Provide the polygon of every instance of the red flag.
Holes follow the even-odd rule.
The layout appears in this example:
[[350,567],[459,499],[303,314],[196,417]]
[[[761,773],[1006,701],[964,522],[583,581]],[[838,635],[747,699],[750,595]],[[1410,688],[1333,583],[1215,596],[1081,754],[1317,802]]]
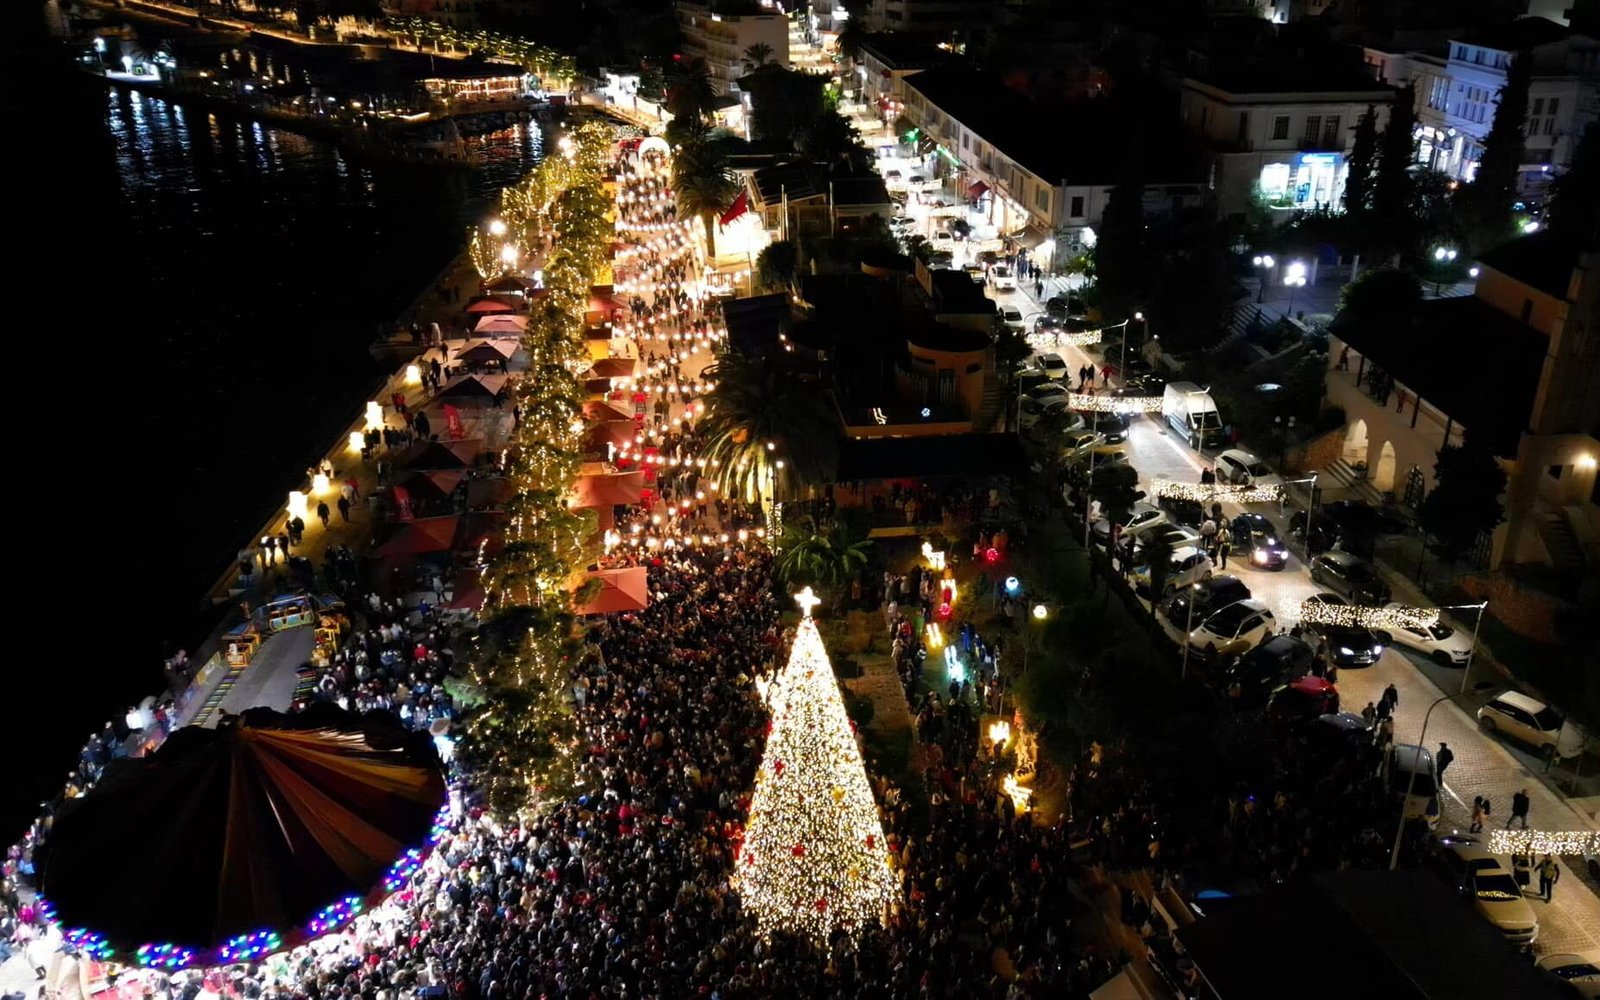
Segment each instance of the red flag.
[[458,440],[464,437],[464,430],[459,411],[453,404],[444,404],[443,409],[449,434],[452,440]]
[[404,487],[398,485],[392,488],[397,510],[397,519],[404,521],[414,520],[414,514],[409,493]]
[[748,190],[743,190],[719,219],[719,225],[724,227],[748,211],[749,207]]

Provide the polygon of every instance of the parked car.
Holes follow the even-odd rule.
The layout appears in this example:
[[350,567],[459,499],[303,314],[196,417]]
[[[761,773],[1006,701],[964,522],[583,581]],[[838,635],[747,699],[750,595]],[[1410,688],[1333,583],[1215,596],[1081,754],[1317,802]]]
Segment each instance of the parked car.
[[1600,997],[1600,967],[1580,955],[1568,953],[1558,953],[1542,956],[1536,963],[1539,968],[1567,985],[1573,996],[1582,1000],[1593,1000]]
[[1190,633],[1188,640],[1192,652],[1213,660],[1223,655],[1244,653],[1277,631],[1276,617],[1265,603],[1253,599],[1236,602],[1210,615],[1200,626]]
[[1058,397],[1048,397],[1042,401],[1025,395],[1019,401],[1019,425],[1022,430],[1031,430],[1048,416],[1058,417],[1065,422],[1078,417],[1069,408],[1065,399]]
[[1440,806],[1432,754],[1428,749],[1414,744],[1395,744],[1385,758],[1385,776],[1392,796],[1401,801],[1401,806],[1407,819],[1423,818],[1431,830],[1440,820]]
[[[1327,551],[1342,541],[1342,533],[1338,525],[1319,511],[1310,512],[1298,511],[1291,517],[1288,528],[1289,536],[1307,546],[1311,554]],[[1349,549],[1348,545],[1341,544],[1341,548]]]
[[1025,328],[1022,312],[1014,307],[1000,307],[999,314],[1004,325],[1009,329],[1019,333],[1023,332]]
[[1253,708],[1266,705],[1272,692],[1308,674],[1314,655],[1310,647],[1300,639],[1286,634],[1279,634],[1268,638],[1225,669],[1218,678],[1221,690],[1229,691],[1237,684],[1239,692],[1237,702],[1240,707]]
[[1141,501],[1133,504],[1124,515],[1101,517],[1091,525],[1091,535],[1093,543],[1100,548],[1106,548],[1113,526],[1120,524],[1124,532],[1132,532],[1157,524],[1167,523],[1165,513],[1158,508],[1148,503]]
[[1124,536],[1132,539],[1136,558],[1142,548],[1156,538],[1162,539],[1169,549],[1174,551],[1186,547],[1201,547],[1201,538],[1197,532],[1186,527],[1162,521],[1145,525],[1138,529],[1127,532]]
[[1101,411],[1093,411],[1085,414],[1088,425],[1104,436],[1107,443],[1118,443],[1126,440],[1128,429],[1128,423],[1125,417],[1119,414]]
[[[1423,654],[1443,666],[1464,666],[1470,658],[1473,646],[1472,636],[1457,631],[1440,620],[1428,626],[1399,625],[1389,630],[1379,630],[1375,633],[1382,642],[1399,645]],[[1395,609],[1404,607],[1397,603],[1389,603],[1386,608]]]
[[1015,274],[1010,268],[1004,265],[995,265],[990,268],[988,276],[991,286],[998,291],[1014,291],[1017,286]]
[[1322,716],[1338,712],[1340,701],[1336,686],[1324,678],[1312,675],[1305,675],[1274,691],[1268,703],[1266,714],[1269,720],[1282,725],[1314,721]]
[[1124,386],[1113,391],[1113,395],[1121,398],[1134,397],[1163,396],[1166,379],[1153,372],[1129,375],[1124,382]]
[[1157,497],[1157,505],[1167,513],[1171,522],[1198,528],[1203,524],[1207,516],[1204,506],[1198,500],[1163,495]]
[[1023,396],[1040,403],[1055,401],[1066,403],[1070,398],[1069,390],[1061,383],[1054,381],[1045,381],[1033,385],[1023,390]]
[[1353,754],[1363,754],[1371,749],[1373,728],[1361,715],[1345,711],[1340,711],[1319,716],[1313,723],[1302,730],[1304,744],[1309,752],[1320,759],[1336,760],[1347,759]]
[[1288,551],[1274,524],[1264,515],[1252,512],[1239,514],[1232,522],[1232,551],[1235,558],[1243,559],[1255,567],[1273,570],[1282,570],[1288,561]]
[[1050,333],[1062,330],[1062,321],[1056,317],[1045,314],[1036,317],[1033,324],[1033,333]]
[[[1185,546],[1172,549],[1161,596],[1170,596],[1179,589],[1210,578],[1214,572],[1214,563],[1204,551],[1194,546]],[[1134,566],[1131,575],[1136,591],[1149,594],[1151,586],[1151,568],[1148,563]]]
[[1192,616],[1193,621],[1202,622],[1212,613],[1234,603],[1247,600],[1251,597],[1250,589],[1236,576],[1223,574],[1182,589],[1166,602],[1164,613],[1173,624],[1186,627]]
[[1453,833],[1437,837],[1440,865],[1462,896],[1471,902],[1476,912],[1491,924],[1513,945],[1530,946],[1538,937],[1539,923],[1535,912],[1513,875],[1501,861],[1486,850],[1478,838],[1470,835]]
[[1066,376],[1068,371],[1068,364],[1059,353],[1049,352],[1039,355],[1040,364],[1048,375],[1053,379],[1060,378]]
[[1506,691],[1496,695],[1476,713],[1480,728],[1490,733],[1500,732],[1536,748],[1539,753],[1546,756],[1554,755],[1560,742],[1560,734],[1565,721],[1561,714],[1542,702],[1516,691]]
[[1082,429],[1067,433],[1062,439],[1061,452],[1063,459],[1068,465],[1087,461],[1093,451],[1104,444],[1104,438],[1092,430]]
[[1310,577],[1313,583],[1348,598],[1357,604],[1379,606],[1389,603],[1392,597],[1390,588],[1377,575],[1371,565],[1350,553],[1339,551],[1327,551],[1313,557],[1310,564]]
[[[1369,666],[1378,662],[1384,647],[1378,636],[1365,626],[1334,624],[1315,622],[1302,622],[1302,628],[1326,642],[1328,658],[1339,667]],[[1318,593],[1306,598],[1306,603],[1320,603],[1334,606],[1349,607],[1348,601],[1332,593]]]
[[1050,315],[1065,318],[1071,316],[1083,316],[1086,311],[1083,307],[1082,300],[1075,296],[1057,295],[1047,299],[1046,308]]
[[1254,454],[1237,449],[1227,449],[1218,455],[1215,465],[1216,476],[1219,483],[1247,486],[1265,486],[1282,485],[1282,479]]
[[917,174],[912,174],[908,179],[908,184],[920,186],[927,183],[924,176]]

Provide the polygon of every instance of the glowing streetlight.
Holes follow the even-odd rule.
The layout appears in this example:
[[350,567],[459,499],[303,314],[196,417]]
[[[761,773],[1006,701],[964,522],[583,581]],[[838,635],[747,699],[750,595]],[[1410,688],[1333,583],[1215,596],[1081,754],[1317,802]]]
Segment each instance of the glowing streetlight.
[[1282,282],[1290,288],[1290,297],[1288,309],[1286,314],[1292,315],[1295,292],[1307,284],[1307,265],[1301,261],[1292,261],[1288,265]]
[[495,218],[488,223],[488,229],[491,235],[498,237],[504,236],[508,230],[507,224],[501,219]]
[[[1271,254],[1262,254],[1253,256],[1252,261],[1253,266],[1264,272],[1270,272],[1276,265],[1276,259]],[[1268,275],[1263,272],[1258,281],[1258,290],[1257,303],[1263,302],[1264,297],[1264,290],[1268,281]]]
[[1032,609],[1032,615],[1035,620],[1044,621],[1048,616],[1048,609],[1043,603],[1034,605]]
[[502,262],[509,266],[515,266],[520,256],[520,252],[515,245],[509,243],[502,245],[499,256]]

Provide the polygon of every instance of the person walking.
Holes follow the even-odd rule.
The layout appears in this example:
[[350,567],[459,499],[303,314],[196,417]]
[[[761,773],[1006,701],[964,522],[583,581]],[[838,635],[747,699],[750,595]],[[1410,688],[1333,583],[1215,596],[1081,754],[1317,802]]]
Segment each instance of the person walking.
[[1390,719],[1391,711],[1390,705],[1386,698],[1381,696],[1375,706],[1377,719],[1380,721]]
[[1531,881],[1532,861],[1530,856],[1519,852],[1512,855],[1512,871],[1514,879],[1523,895],[1526,895]]
[[329,527],[331,511],[325,500],[320,500],[317,506],[316,513],[326,531]]
[[1228,556],[1231,549],[1232,533],[1226,522],[1222,522],[1218,528],[1216,536],[1216,552],[1220,562],[1220,567],[1225,570],[1228,563]]
[[1398,708],[1399,694],[1392,682],[1386,686],[1382,696],[1385,701],[1387,701],[1390,707],[1391,713]]
[[1561,875],[1561,869],[1550,854],[1546,854],[1537,867],[1540,883],[1540,895],[1547,902],[1553,901],[1553,890]]
[[1469,828],[1469,832],[1474,833],[1481,832],[1486,815],[1485,801],[1482,796],[1475,796]]
[[350,522],[349,512],[351,507],[350,500],[346,497],[342,495],[337,499],[337,506],[342,520],[345,524]]
[[1204,550],[1209,554],[1215,553],[1215,540],[1218,530],[1218,524],[1209,518],[1202,523],[1200,533]]
[[1369,727],[1373,726],[1376,721],[1376,710],[1374,705],[1370,700],[1361,712],[1361,716]]
[[1513,795],[1511,811],[1505,829],[1509,829],[1512,823],[1519,820],[1522,829],[1527,830],[1527,818],[1530,807],[1530,800],[1525,787]]
[[1453,762],[1454,756],[1447,743],[1441,741],[1439,748],[1435,755],[1436,774],[1439,784],[1443,784],[1445,772],[1449,765]]

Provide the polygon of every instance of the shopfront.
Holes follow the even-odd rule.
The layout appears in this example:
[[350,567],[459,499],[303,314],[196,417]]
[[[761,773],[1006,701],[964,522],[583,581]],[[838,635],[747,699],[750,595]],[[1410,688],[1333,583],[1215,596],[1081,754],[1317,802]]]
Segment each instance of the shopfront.
[[1272,208],[1304,210],[1337,206],[1342,196],[1345,168],[1343,153],[1295,153],[1288,162],[1268,163],[1262,167],[1259,183],[1262,196]]

